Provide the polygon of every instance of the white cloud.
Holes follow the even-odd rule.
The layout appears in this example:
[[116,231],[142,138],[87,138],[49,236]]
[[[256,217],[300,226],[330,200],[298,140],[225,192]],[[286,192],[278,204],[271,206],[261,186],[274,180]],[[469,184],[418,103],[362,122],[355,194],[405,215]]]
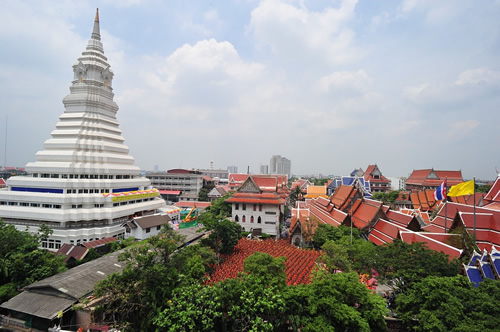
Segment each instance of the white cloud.
[[365,91],[372,80],[366,73],[364,70],[361,69],[355,72],[349,72],[345,71],[341,72],[335,72],[327,76],[321,78],[318,83],[318,90],[323,93],[326,93],[332,89],[351,89],[361,91]]
[[326,8],[322,11],[311,11],[304,7],[296,7],[290,4],[276,0],[263,0],[251,14],[250,27],[258,44],[271,49],[278,61],[289,62],[301,62],[306,61],[308,66],[313,66],[315,61],[332,65],[337,64],[353,62],[361,56],[360,51],[354,45],[354,31],[347,27],[347,23],[353,18],[356,0],[347,0],[341,1],[339,8]]
[[491,97],[495,97],[500,89],[500,72],[494,71],[484,67],[480,68],[467,70],[460,73],[455,81],[447,84],[438,82],[426,83],[420,85],[407,87],[403,91],[403,95],[410,100],[418,104],[435,103],[447,103],[451,102],[456,103],[465,101],[471,98],[476,98],[482,96],[486,98]]
[[486,85],[500,87],[500,72],[491,70],[485,67],[463,71],[458,78],[453,84],[457,86],[469,86]]
[[447,139],[449,140],[466,139],[468,135],[474,131],[475,129],[479,127],[480,123],[479,121],[474,119],[468,120],[463,120],[450,123],[448,130],[448,135],[446,135]]

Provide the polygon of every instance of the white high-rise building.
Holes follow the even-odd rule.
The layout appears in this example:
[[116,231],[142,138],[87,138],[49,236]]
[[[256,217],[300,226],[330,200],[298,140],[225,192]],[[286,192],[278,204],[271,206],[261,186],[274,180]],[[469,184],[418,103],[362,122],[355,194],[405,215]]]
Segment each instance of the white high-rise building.
[[279,174],[288,175],[288,177],[291,177],[291,161],[288,159],[279,155],[273,155],[270,161],[269,170],[269,174]]
[[128,154],[129,150],[125,144],[116,116],[119,107],[113,100],[112,82],[113,76],[101,43],[98,12],[97,12],[92,33],[86,48],[73,66],[74,77],[70,89],[70,94],[63,99],[65,109],[49,139],[45,141],[44,149],[36,154],[36,161],[27,164],[26,169],[30,175],[10,177],[7,182],[7,188],[0,190],[0,218],[22,230],[28,227],[29,231],[36,232],[41,225],[46,225],[53,229],[53,233],[43,246],[54,250],[64,243],[71,243],[75,244],[111,236],[122,236],[124,232],[122,225],[136,216],[154,214],[166,205],[156,189],[152,187],[149,179],[140,176],[140,169],[134,165],[134,159]]

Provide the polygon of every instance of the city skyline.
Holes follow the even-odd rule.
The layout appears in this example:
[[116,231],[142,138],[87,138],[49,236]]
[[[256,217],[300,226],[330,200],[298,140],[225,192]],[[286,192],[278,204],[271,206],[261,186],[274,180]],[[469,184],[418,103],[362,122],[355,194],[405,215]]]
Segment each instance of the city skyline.
[[500,67],[497,60],[500,49],[500,2],[448,1],[438,3],[422,1],[371,3],[351,1],[226,1],[211,4],[199,1],[186,3],[135,1],[117,3],[92,1],[73,3],[17,1],[6,2],[0,16],[0,37],[4,51],[0,56],[0,94],[3,104],[0,114],[0,137],[8,140],[0,145],[0,160],[8,166],[22,167],[35,160],[35,153],[42,149],[63,109],[62,100],[72,79],[68,70],[78,57],[90,34],[88,23],[99,6],[103,41],[108,60],[115,75],[114,90],[121,130],[135,162],[141,169],[208,168],[212,160],[216,169],[236,165],[239,171],[257,173],[272,155],[280,154],[293,161],[293,174],[347,174],[356,168],[377,164],[385,175],[393,177],[406,176],[416,169],[462,170],[464,178],[494,179],[500,163],[499,135]]

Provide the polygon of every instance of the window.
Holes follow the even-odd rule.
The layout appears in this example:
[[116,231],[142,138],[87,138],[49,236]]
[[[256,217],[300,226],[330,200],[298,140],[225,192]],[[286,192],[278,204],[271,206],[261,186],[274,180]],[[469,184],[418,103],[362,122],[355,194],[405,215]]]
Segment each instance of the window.
[[148,233],[150,233],[150,228],[146,228],[145,232]]
[[243,216],[242,218],[242,222],[245,223],[246,221],[246,216]]
[[256,211],[257,205],[255,204],[253,204],[253,211]]
[[246,204],[243,204],[242,206],[242,210],[246,210]]
[[161,230],[161,225],[158,225],[156,229],[159,230]]
[[235,217],[235,221],[238,222],[239,222],[239,218],[237,214]]
[[253,223],[254,223],[254,216],[251,216],[250,222]]
[[235,206],[235,210],[239,210],[239,203],[236,203]]
[[259,204],[259,211],[262,211],[262,204]]
[[262,221],[260,216],[259,215],[257,223],[258,221],[259,225]]

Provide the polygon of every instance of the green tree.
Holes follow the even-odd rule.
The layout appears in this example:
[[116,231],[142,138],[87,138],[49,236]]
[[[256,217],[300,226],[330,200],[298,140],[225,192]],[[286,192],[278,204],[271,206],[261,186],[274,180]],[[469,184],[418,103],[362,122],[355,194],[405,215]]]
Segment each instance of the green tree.
[[477,287],[473,287],[466,277],[459,275],[452,277],[440,277],[430,276],[415,284],[406,292],[398,296],[396,309],[399,317],[410,330],[421,331],[496,331],[500,325],[500,309],[497,304],[500,299],[500,281],[485,280]]
[[251,274],[258,279],[264,284],[267,285],[284,286],[286,282],[285,263],[287,257],[283,256],[275,258],[266,253],[257,252],[244,259],[244,272]]
[[115,324],[128,330],[135,331],[148,331],[153,329],[153,322],[157,312],[164,307],[166,299],[171,298],[174,289],[191,280],[181,275],[173,263],[177,248],[184,241],[184,237],[171,229],[165,227],[159,236],[150,237],[145,243],[130,247],[118,257],[127,264],[121,274],[113,274],[96,285],[95,290],[96,296],[101,298],[96,317],[105,317],[105,319],[115,319]]
[[212,202],[211,205],[204,211],[208,212],[215,217],[219,219],[230,217],[232,213],[232,208],[230,203],[226,202],[228,198],[229,198],[234,194],[229,192],[222,197]]
[[334,273],[338,271],[349,272],[352,270],[351,260],[348,253],[347,247],[340,244],[338,244],[333,241],[329,240],[322,246],[323,254],[319,260],[324,264],[326,268],[329,272]]
[[48,227],[44,226],[40,227],[40,233],[36,234],[31,234],[26,231],[18,231],[14,225],[5,224],[0,218],[0,303],[5,301],[17,294],[16,289],[23,287],[34,282],[53,275],[66,269],[62,256],[56,256],[46,250],[39,248],[42,240],[46,240],[52,231]]
[[241,237],[241,228],[238,224],[227,219],[221,220],[220,221],[215,217],[209,213],[204,215],[203,220],[204,230],[210,231],[210,234],[208,238],[203,240],[202,243],[209,246],[215,250],[217,254],[220,253],[227,254],[231,253]]
[[429,276],[454,276],[458,274],[460,266],[460,262],[455,259],[450,261],[448,255],[428,249],[423,243],[418,243],[406,244],[400,240],[396,240],[392,243],[384,246],[377,246],[373,256],[373,266],[380,274],[379,279],[387,283],[396,290],[403,292],[413,284],[420,281]]
[[220,320],[222,316],[222,304],[220,300],[220,287],[203,286],[197,282],[183,287],[176,288],[171,299],[167,300],[166,308],[157,315],[153,322],[162,331],[214,331],[217,324],[221,324]]
[[333,274],[320,272],[316,275],[311,284],[305,285],[291,286],[285,294],[286,310],[284,314],[295,330],[299,328],[303,331],[386,331],[385,321],[383,317],[386,312],[385,301],[379,295],[373,294],[360,282],[357,273],[341,273]]

